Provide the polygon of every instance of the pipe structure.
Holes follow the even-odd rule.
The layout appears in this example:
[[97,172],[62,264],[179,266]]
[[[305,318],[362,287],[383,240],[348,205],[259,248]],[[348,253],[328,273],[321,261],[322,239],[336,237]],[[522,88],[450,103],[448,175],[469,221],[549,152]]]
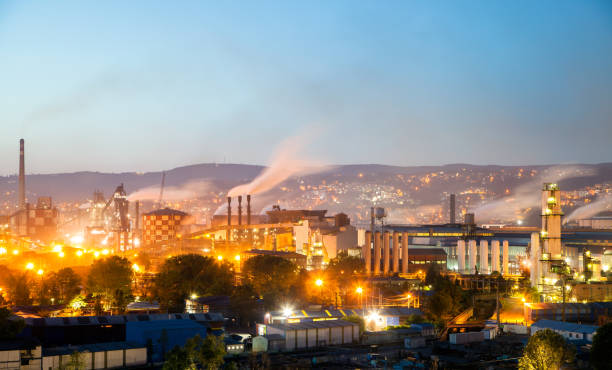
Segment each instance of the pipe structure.
[[530,271],[530,278],[532,287],[539,288],[541,264],[540,260],[541,254],[539,233],[531,233],[530,254],[530,264],[531,262]]
[[366,231],[365,234],[365,243],[363,247],[363,257],[365,261],[365,271],[368,276],[371,272],[371,252],[372,234],[370,231]]
[[457,245],[457,252],[456,250],[458,271],[460,273],[465,273],[465,241],[463,240],[458,240]]
[[468,241],[469,251],[469,264],[468,269],[469,267],[470,274],[475,274],[476,270],[477,258],[477,249],[476,240],[470,240]]
[[242,225],[242,197],[240,194],[238,197],[238,225]]
[[25,174],[24,143],[24,139],[20,139],[19,165],[19,208],[24,211],[26,207],[25,184]]
[[408,234],[409,233],[405,232],[402,235],[402,272],[404,273],[408,273],[409,254],[408,245]]
[[380,270],[381,250],[381,232],[375,232],[374,235],[374,262],[373,260],[374,266],[374,274],[376,275],[380,274]]
[[384,275],[389,273],[390,263],[390,240],[391,236],[389,232],[385,231],[383,234],[383,271]]
[[399,239],[400,233],[398,232],[393,232],[392,235],[393,240],[392,261],[392,271],[395,273],[401,272],[399,270],[399,248],[400,250]]
[[481,240],[480,243],[480,267],[479,272],[482,274],[488,274],[490,273],[489,269],[489,265],[488,263],[489,261],[488,242],[487,240]]
[[501,274],[502,272],[500,269],[500,244],[499,240],[493,240],[491,243],[491,272],[496,271]]
[[504,275],[508,275],[510,274],[509,269],[509,245],[508,240],[504,240],[502,244],[502,250],[503,248],[502,257],[503,261],[502,262],[503,273]]

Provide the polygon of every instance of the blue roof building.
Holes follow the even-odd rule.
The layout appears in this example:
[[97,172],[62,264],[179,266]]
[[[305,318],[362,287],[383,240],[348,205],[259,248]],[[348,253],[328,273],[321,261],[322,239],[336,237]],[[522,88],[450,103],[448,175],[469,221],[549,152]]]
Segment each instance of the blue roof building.
[[571,341],[586,341],[592,344],[593,336],[599,327],[594,325],[588,325],[550,320],[540,320],[531,325],[531,335],[533,335],[540,330],[549,329],[554,331]]
[[176,346],[184,346],[187,340],[197,335],[203,338],[207,336],[207,327],[192,320],[160,320],[156,321],[135,321],[126,323],[126,340],[135,343],[148,347],[150,351],[150,359],[154,362],[162,362],[165,354]]

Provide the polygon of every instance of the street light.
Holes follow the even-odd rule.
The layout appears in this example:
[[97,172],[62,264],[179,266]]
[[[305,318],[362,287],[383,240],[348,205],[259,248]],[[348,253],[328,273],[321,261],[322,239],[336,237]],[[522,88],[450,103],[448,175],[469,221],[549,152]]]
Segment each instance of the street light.
[[34,264],[32,262],[28,262],[30,263],[27,263],[25,268],[29,270],[32,270],[34,268]]
[[362,296],[363,290],[361,286],[360,286],[356,288],[356,291],[359,295],[359,306],[360,306],[364,305],[362,303]]
[[319,279],[318,278],[315,282],[315,285],[319,287],[320,291],[321,307],[321,312],[323,309],[323,299],[322,292],[323,280]]

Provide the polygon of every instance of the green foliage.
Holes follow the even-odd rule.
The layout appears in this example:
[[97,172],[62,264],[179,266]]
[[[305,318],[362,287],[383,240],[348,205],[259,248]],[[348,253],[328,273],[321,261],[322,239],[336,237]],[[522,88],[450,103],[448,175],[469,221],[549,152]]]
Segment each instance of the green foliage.
[[469,294],[460,287],[452,282],[448,277],[440,275],[436,267],[432,265],[432,267],[428,270],[425,281],[426,285],[432,285],[433,294],[424,300],[427,316],[432,320],[437,322],[441,322],[453,316],[458,314],[469,306]]
[[612,363],[610,360],[610,351],[612,348],[612,323],[608,323],[598,328],[593,338],[593,342],[591,352],[591,364],[596,370],[611,369],[612,367]]
[[13,315],[11,311],[5,308],[0,308],[0,340],[10,340],[15,338],[25,327],[25,323],[23,319],[19,317]]
[[280,304],[292,299],[291,292],[295,285],[298,276],[296,266],[288,260],[279,257],[266,255],[262,256],[256,256],[249,259],[244,263],[243,270],[244,277],[247,284],[251,285],[258,294],[263,297],[266,309],[276,309]]
[[30,296],[30,287],[31,283],[28,272],[26,271],[22,273],[17,272],[13,274],[9,274],[7,277],[7,289],[10,300],[13,304],[19,306],[24,305],[28,305],[32,304],[32,300]]
[[575,348],[560,335],[553,331],[548,329],[538,331],[531,336],[523,352],[523,356],[519,361],[519,369],[524,370],[551,370],[560,369],[563,364],[573,362],[575,357]]
[[74,351],[70,356],[70,360],[66,363],[62,363],[59,367],[60,370],[82,370],[86,369],[85,361],[84,356],[80,354],[81,353]]
[[114,308],[123,313],[131,295],[131,281],[132,271],[130,262],[123,257],[113,256],[105,259],[98,260],[93,263],[88,277],[87,286],[89,292],[101,299],[101,303],[106,309],[110,309]]
[[69,302],[81,292],[81,278],[70,268],[63,268],[56,272],[53,272],[48,275],[43,284],[46,292],[48,292],[48,298],[53,298],[55,303],[61,304]]
[[176,346],[166,354],[166,358],[162,368],[164,370],[179,370],[194,369],[196,368],[187,350],[184,348]]
[[222,263],[212,258],[194,254],[186,254],[177,256],[167,259],[161,267],[154,284],[154,294],[162,307],[173,312],[183,312],[185,299],[194,294],[198,296],[229,294],[233,285],[233,274],[228,263]]
[[226,352],[224,343],[222,338],[213,335],[209,335],[204,339],[198,335],[188,340],[183,348],[177,346],[167,353],[165,362],[163,366],[163,370],[172,370],[197,369],[202,368],[212,370],[218,369],[223,365]]
[[350,315],[342,318],[344,320],[349,322],[356,323],[359,325],[359,330],[361,336],[365,330],[365,321],[361,316],[355,315]]

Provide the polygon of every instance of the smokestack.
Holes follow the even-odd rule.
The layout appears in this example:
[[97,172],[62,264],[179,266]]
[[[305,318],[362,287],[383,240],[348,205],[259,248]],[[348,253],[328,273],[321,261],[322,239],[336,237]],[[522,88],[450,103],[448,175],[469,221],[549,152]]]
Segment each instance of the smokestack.
[[20,145],[19,168],[19,208],[23,211],[26,207],[25,184],[25,174],[24,151],[24,139],[20,139]]
[[242,197],[240,194],[238,197],[238,225],[242,225]]
[[232,218],[231,211],[231,197],[228,196],[227,199],[228,204],[227,211],[227,222],[228,228],[226,234],[226,241],[229,242],[230,240],[231,230],[230,232],[231,220],[231,216]]
[[251,196],[249,193],[246,197],[247,201],[247,225],[250,225],[251,223]]
[[455,194],[451,194],[450,197],[450,222],[451,224],[455,224],[456,223],[455,212],[455,206],[456,198]]
[[228,206],[227,209],[227,225],[230,226],[231,224],[231,197],[227,197]]

